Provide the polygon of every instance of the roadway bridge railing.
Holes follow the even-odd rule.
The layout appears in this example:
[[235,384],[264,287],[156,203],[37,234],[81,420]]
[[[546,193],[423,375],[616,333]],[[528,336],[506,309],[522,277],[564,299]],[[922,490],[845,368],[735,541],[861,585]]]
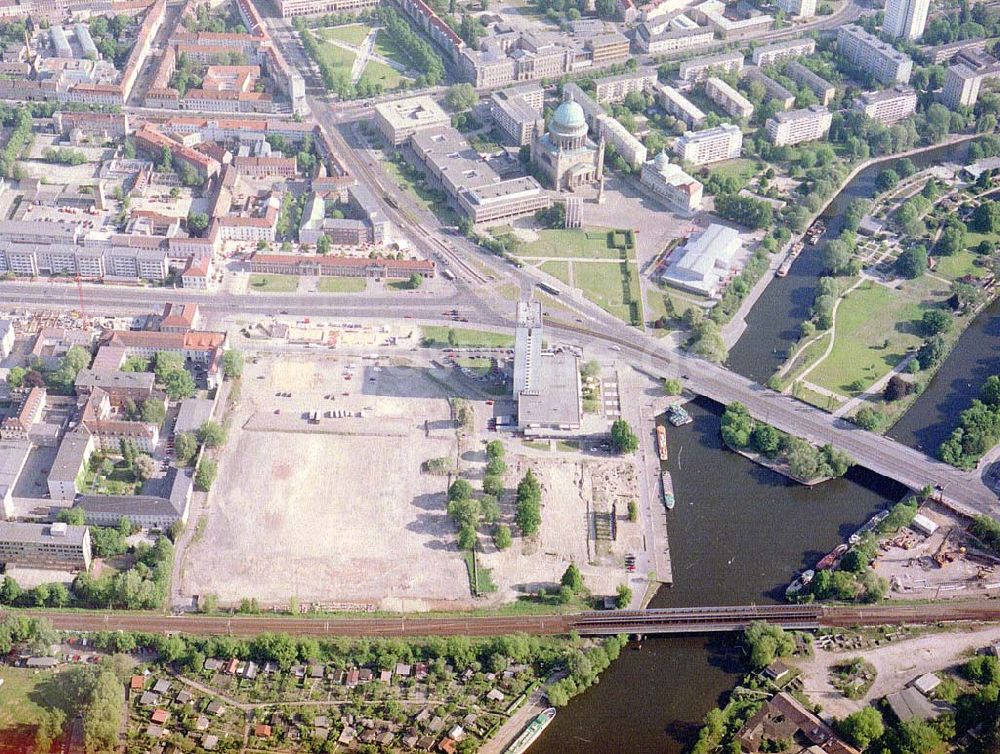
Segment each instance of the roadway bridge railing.
[[822,606],[814,605],[752,605],[748,606],[677,608],[580,613],[570,617],[572,629],[583,635],[611,635],[621,633],[650,634],[674,634],[741,631],[754,621],[764,621],[789,629],[805,630],[819,628],[823,612]]

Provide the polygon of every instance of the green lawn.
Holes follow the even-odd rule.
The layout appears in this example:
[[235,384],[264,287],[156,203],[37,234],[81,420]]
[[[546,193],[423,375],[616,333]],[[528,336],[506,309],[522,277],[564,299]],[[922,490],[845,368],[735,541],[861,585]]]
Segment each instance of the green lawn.
[[570,262],[566,261],[545,261],[540,266],[541,270],[555,277],[559,280],[568,285],[570,284],[570,277],[569,268]]
[[251,291],[272,293],[295,292],[298,286],[298,277],[290,275],[255,274],[250,276],[249,287]]
[[34,731],[49,709],[65,708],[66,701],[52,681],[57,674],[46,672],[35,672],[30,670],[0,666],[0,677],[4,682],[0,690],[0,754],[12,754],[33,751]]
[[347,277],[321,277],[318,283],[318,291],[326,293],[350,293],[365,291],[367,282],[365,278]]
[[356,23],[342,26],[322,28],[318,30],[320,35],[325,39],[332,39],[356,46],[360,46],[370,32],[372,27],[366,24]]
[[379,55],[409,68],[412,62],[407,56],[386,33],[380,31],[376,38],[374,46],[374,52]]
[[608,245],[608,231],[603,229],[591,229],[586,231],[578,229],[540,230],[538,239],[522,247],[516,254],[526,257],[548,257],[598,259],[620,259],[621,251]]
[[[574,276],[576,287],[580,289],[587,298],[609,313],[627,322],[638,325],[642,322],[641,296],[638,275],[633,262],[610,263],[594,262],[588,263],[580,262],[574,264]],[[632,303],[625,304],[626,290]]]
[[[934,272],[943,277],[954,280],[967,275],[972,275],[976,277],[980,277],[986,274],[985,269],[974,264],[981,258],[979,254],[967,249],[959,253],[949,256],[943,256],[935,257],[937,264]],[[981,234],[969,234],[979,236],[979,241],[986,237]],[[977,244],[969,244],[973,247]]]
[[753,177],[757,172],[757,164],[755,160],[740,158],[719,163],[710,169],[711,175],[718,175],[722,177],[732,176],[741,182],[741,187],[746,185]]
[[[424,345],[431,347],[496,347],[509,348],[513,346],[514,339],[512,335],[509,335],[463,328],[450,328],[443,326],[422,326],[421,331]],[[449,333],[454,334],[450,340]]]
[[319,35],[318,42],[318,54],[320,58],[334,69],[341,69],[349,74],[357,54],[351,51],[329,43],[325,41],[323,35]]
[[919,346],[923,340],[916,330],[915,321],[919,320],[925,307],[935,301],[930,295],[936,282],[923,277],[908,284],[896,292],[883,286],[867,283],[851,293],[841,302],[836,319],[836,335],[833,349],[829,356],[805,378],[809,381],[845,396],[856,392],[849,387],[857,380],[864,389],[887,373],[906,355],[908,348]]
[[403,80],[403,76],[394,69],[383,63],[370,58],[360,79],[371,81],[376,83],[380,83],[385,91],[390,91],[398,88]]
[[472,357],[468,358],[455,359],[459,366],[475,371],[482,377],[489,373],[492,367],[492,359],[483,357]]

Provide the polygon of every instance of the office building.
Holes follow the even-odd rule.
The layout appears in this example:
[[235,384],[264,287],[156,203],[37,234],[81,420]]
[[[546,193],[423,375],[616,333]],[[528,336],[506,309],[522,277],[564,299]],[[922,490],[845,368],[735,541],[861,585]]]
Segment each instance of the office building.
[[901,38],[909,40],[917,40],[923,35],[929,7],[929,0],[886,0],[882,32],[894,38]]
[[705,27],[698,27],[691,29],[666,27],[659,31],[653,31],[649,24],[642,23],[637,27],[634,39],[635,45],[639,52],[653,55],[657,55],[702,47],[711,43],[714,39],[714,33],[712,29]]
[[490,111],[495,123],[504,132],[515,146],[530,145],[534,132],[544,130],[543,107],[543,90],[538,86],[533,84],[526,87],[495,91],[490,100]]
[[571,352],[543,353],[543,321],[541,304],[537,302],[519,302],[517,306],[517,323],[515,331],[513,396],[517,403],[518,427],[528,434],[537,435],[555,431],[570,431],[579,429],[582,422],[582,405],[578,359]]
[[8,567],[15,566],[30,568],[88,571],[92,558],[90,534],[87,526],[70,526],[64,523],[43,524],[12,522],[0,522],[0,562]]
[[402,144],[414,134],[424,130],[450,126],[450,118],[438,104],[429,96],[419,96],[400,100],[392,100],[376,104],[374,108],[376,127],[391,146],[398,146]]
[[298,16],[320,15],[356,12],[376,8],[379,0],[278,0],[278,5],[282,18],[292,18]]
[[851,24],[837,28],[837,51],[851,63],[863,71],[871,73],[881,84],[908,83],[912,72],[913,62],[910,57],[856,25]]
[[686,213],[692,213],[700,209],[703,197],[703,184],[683,171],[681,167],[670,162],[665,152],[661,152],[655,158],[644,165],[640,175],[640,183],[671,209]]
[[914,114],[916,110],[917,98],[915,90],[907,85],[900,84],[888,89],[863,93],[855,103],[855,109],[863,112],[872,119],[886,125],[891,125]]
[[768,119],[765,125],[766,132],[771,142],[777,146],[786,146],[819,139],[824,137],[829,131],[832,119],[832,115],[828,109],[820,105],[813,105],[807,108],[778,113]]
[[708,77],[705,86],[705,92],[710,100],[721,107],[730,115],[734,117],[748,119],[753,115],[754,107],[749,100],[723,80],[715,77]]
[[740,157],[742,144],[742,132],[736,125],[724,124],[716,127],[695,132],[689,131],[675,141],[673,149],[683,162],[698,166]]

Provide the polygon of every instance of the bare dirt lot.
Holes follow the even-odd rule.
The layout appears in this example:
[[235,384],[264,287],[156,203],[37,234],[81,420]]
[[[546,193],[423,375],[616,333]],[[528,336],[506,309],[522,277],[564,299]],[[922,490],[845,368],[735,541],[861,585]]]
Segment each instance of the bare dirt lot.
[[[445,391],[422,370],[390,367],[382,368],[356,358],[307,358],[285,355],[248,362],[243,379],[243,390],[210,499],[207,524],[188,552],[182,578],[184,594],[216,594],[223,605],[254,596],[263,604],[286,605],[293,594],[301,603],[413,610],[462,606],[472,602],[465,565],[455,545],[454,529],[445,512],[446,478],[420,474],[423,461],[456,453],[456,439]],[[349,419],[328,418],[325,413],[340,410],[363,416]],[[321,416],[315,425],[303,416],[316,409]]]

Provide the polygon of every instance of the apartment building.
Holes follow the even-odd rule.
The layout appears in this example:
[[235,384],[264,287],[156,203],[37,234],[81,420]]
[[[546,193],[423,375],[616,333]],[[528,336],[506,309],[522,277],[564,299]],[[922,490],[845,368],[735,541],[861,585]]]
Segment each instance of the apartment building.
[[599,116],[596,120],[595,129],[598,135],[604,138],[607,143],[615,148],[624,160],[633,168],[637,168],[645,163],[647,159],[647,148],[630,131],[612,116],[606,114]]
[[749,100],[723,80],[713,76],[708,78],[705,85],[705,92],[710,100],[721,107],[729,114],[734,117],[749,119],[754,111],[754,106]]
[[977,101],[983,77],[980,73],[964,63],[960,63],[949,67],[946,75],[942,98],[945,105],[952,109],[962,106],[967,107],[973,107]]
[[771,44],[756,48],[752,54],[752,60],[755,65],[762,67],[774,65],[800,57],[813,54],[815,50],[815,41],[811,39],[796,39]]
[[809,88],[817,97],[821,105],[828,106],[837,92],[835,86],[804,66],[798,60],[792,60],[785,68],[785,74],[797,84]]
[[544,94],[542,88],[536,85],[497,91],[493,93],[490,103],[490,111],[495,123],[504,132],[514,145],[521,146],[530,144],[535,130],[544,130],[544,120],[542,116]]
[[694,83],[703,81],[713,74],[733,72],[738,73],[742,71],[744,63],[744,55],[739,52],[735,52],[692,59],[681,63],[679,69],[678,77],[681,82]]
[[912,72],[913,62],[911,58],[853,23],[838,28],[837,37],[837,51],[851,63],[863,71],[871,73],[881,84],[908,83]]
[[605,104],[618,103],[624,101],[627,96],[633,92],[643,93],[657,83],[657,73],[654,69],[650,71],[638,71],[599,79],[595,81],[595,94],[594,98],[598,103]]
[[113,406],[122,406],[129,400],[139,403],[153,396],[154,392],[155,375],[151,372],[126,372],[118,369],[108,370],[83,369],[78,373],[75,383],[75,389],[78,396],[88,397],[97,389],[104,390]]
[[826,107],[819,105],[814,105],[807,108],[778,113],[772,118],[768,119],[765,125],[765,129],[769,139],[777,146],[786,146],[819,139],[824,137],[829,131],[832,119],[832,115]]
[[895,38],[918,40],[923,35],[929,8],[929,0],[887,0],[885,7],[884,19],[882,29],[883,33]]
[[668,114],[684,122],[689,128],[694,129],[701,125],[706,117],[705,113],[674,87],[667,85],[658,85],[655,90],[658,103]]
[[7,440],[27,440],[33,425],[41,419],[45,407],[46,391],[45,387],[33,387],[15,391],[12,395],[12,411],[0,423],[0,439]]
[[767,100],[777,102],[783,110],[789,110],[794,106],[796,95],[787,89],[779,83],[756,68],[747,69],[744,77],[750,80],[759,82],[764,88]]
[[680,166],[669,162],[665,153],[662,152],[643,166],[640,176],[640,183],[670,208],[685,213],[692,213],[701,208],[703,196],[703,184],[683,171]]
[[220,363],[222,355],[227,346],[226,334],[222,332],[206,331],[193,331],[182,333],[113,330],[105,336],[101,343],[102,350],[108,346],[122,349],[125,358],[135,355],[150,359],[159,351],[167,351],[180,354],[187,361],[206,366],[209,387],[215,387],[221,380]]
[[652,31],[650,24],[642,23],[637,27],[634,39],[635,46],[639,52],[654,55],[660,55],[690,49],[695,49],[710,44],[714,39],[714,33],[712,29],[704,27],[699,27],[692,29],[680,29],[668,27],[660,31]]
[[373,9],[378,6],[378,0],[279,0],[278,5],[282,18],[292,18],[298,16],[306,16],[358,12]]
[[430,96],[419,96],[405,99],[378,103],[374,107],[376,125],[384,138],[393,146],[398,146],[404,143],[413,135],[422,131],[450,126],[450,117]]
[[914,114],[916,110],[917,98],[915,90],[908,85],[899,84],[887,89],[863,93],[855,103],[855,109],[863,112],[872,119],[886,125],[891,125]]
[[740,157],[743,137],[741,130],[733,124],[724,124],[713,128],[693,132],[689,131],[675,141],[673,149],[683,162],[698,166]]
[[796,18],[810,18],[816,15],[817,0],[777,0],[777,4],[778,8],[786,13],[789,17]]
[[91,542],[88,526],[70,526],[64,523],[43,524],[14,522],[0,522],[0,562],[7,566],[17,566],[31,568],[84,571],[89,569],[92,558]]

